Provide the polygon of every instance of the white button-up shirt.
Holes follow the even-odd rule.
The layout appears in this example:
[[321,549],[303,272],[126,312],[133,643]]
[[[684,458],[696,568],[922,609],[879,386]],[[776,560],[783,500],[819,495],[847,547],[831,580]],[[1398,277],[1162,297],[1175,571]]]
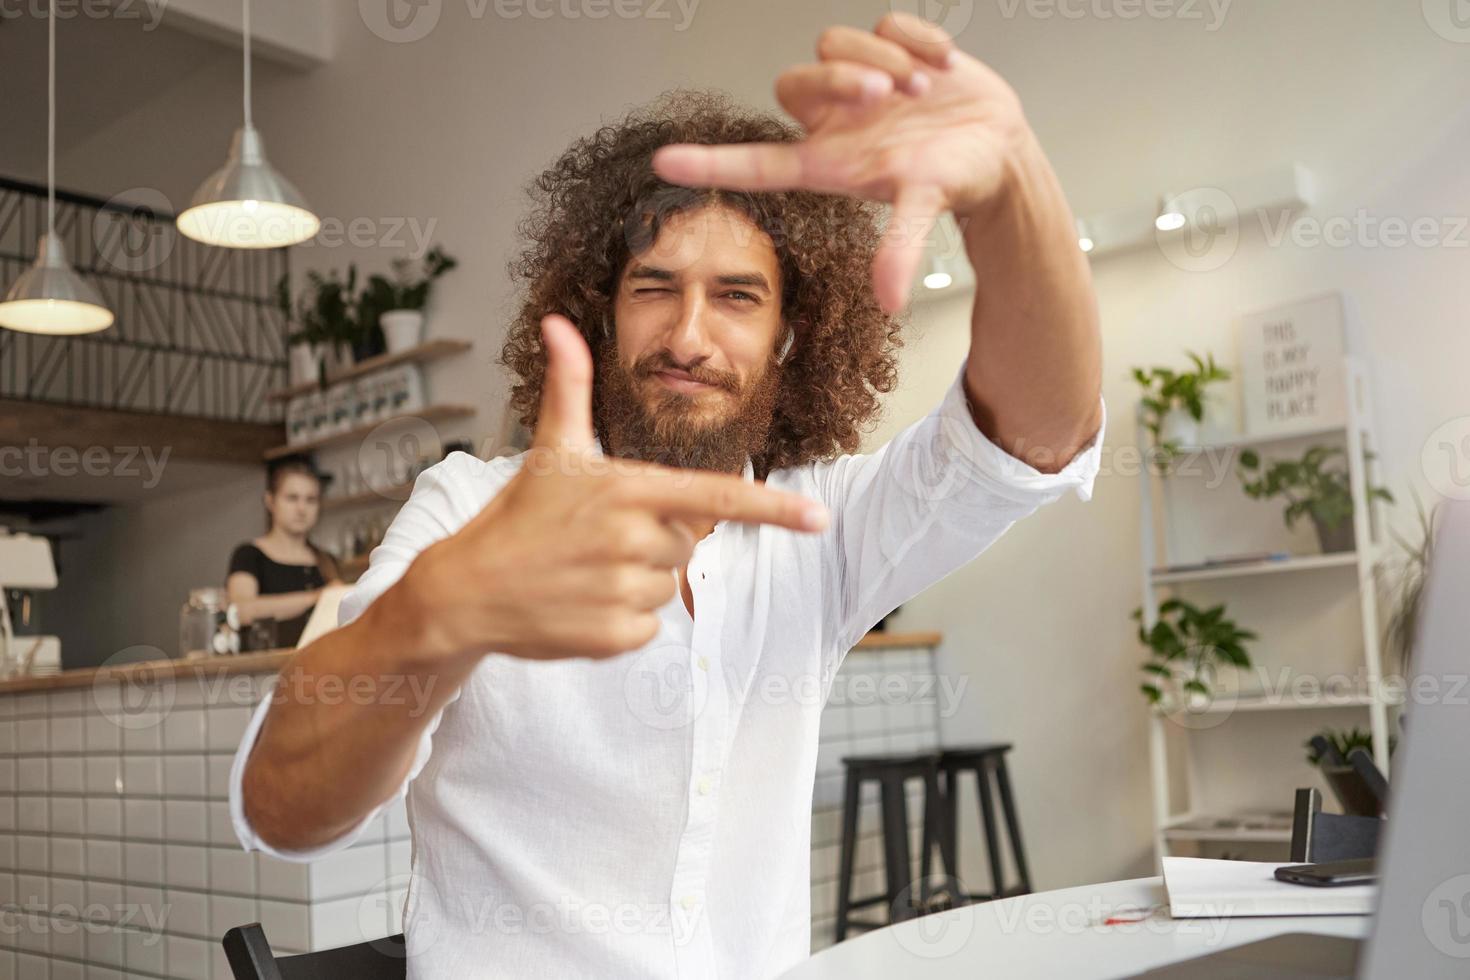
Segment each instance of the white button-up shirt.
[[[427,727],[403,787],[413,837],[411,878],[404,916],[410,980],[489,977],[562,978],[757,978],[774,976],[810,955],[810,820],[821,710],[845,653],[886,613],[979,554],[1014,522],[1070,489],[1089,500],[1100,457],[1101,433],[1058,474],[1042,474],[993,445],[975,427],[958,378],[938,408],[877,451],[773,472],[767,484],[822,500],[832,511],[831,527],[818,535],[722,521],[696,546],[688,570],[695,615],[676,597],[660,610],[662,631],[644,648],[605,660],[535,661],[489,653]],[[398,578],[421,550],[465,525],[517,471],[521,457],[490,460],[456,452],[422,474],[339,612],[348,623]],[[308,852],[282,853],[261,841],[244,818],[240,789],[244,764],[271,701],[262,701],[241,741],[230,780],[231,812],[243,847],[303,861],[346,846],[376,814],[334,843]]]

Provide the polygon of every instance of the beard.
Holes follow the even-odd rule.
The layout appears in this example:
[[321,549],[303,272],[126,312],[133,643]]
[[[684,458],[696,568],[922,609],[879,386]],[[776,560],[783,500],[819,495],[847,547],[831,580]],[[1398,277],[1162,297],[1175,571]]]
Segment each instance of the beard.
[[[681,468],[740,474],[747,460],[765,453],[780,384],[780,368],[773,355],[759,375],[744,384],[735,374],[702,366],[683,368],[665,350],[646,355],[627,367],[619,359],[614,344],[608,343],[599,351],[594,398],[595,416],[602,444],[609,455]],[[719,389],[692,395],[668,389],[655,376],[657,371],[682,370],[697,381]]]

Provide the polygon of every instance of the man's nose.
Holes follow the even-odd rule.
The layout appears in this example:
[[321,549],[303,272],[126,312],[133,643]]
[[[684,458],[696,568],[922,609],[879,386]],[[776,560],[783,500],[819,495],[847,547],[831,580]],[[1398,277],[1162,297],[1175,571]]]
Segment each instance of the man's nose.
[[682,366],[689,367],[700,363],[709,358],[712,352],[712,343],[709,331],[708,304],[701,289],[688,289],[683,292],[677,319],[671,326],[665,341],[665,345],[670,355]]

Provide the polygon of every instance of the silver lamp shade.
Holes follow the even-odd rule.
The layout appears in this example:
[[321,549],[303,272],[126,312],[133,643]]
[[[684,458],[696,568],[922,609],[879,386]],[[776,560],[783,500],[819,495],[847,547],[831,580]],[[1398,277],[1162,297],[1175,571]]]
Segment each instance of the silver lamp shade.
[[266,159],[260,134],[251,125],[237,129],[226,164],[206,180],[195,194],[190,206],[177,217],[177,226],[183,235],[208,244],[236,248],[276,248],[297,244],[313,237],[320,228],[320,222],[293,185],[271,167]]
[[70,266],[60,239],[50,233],[41,237],[35,263],[17,278],[0,304],[0,326],[29,333],[60,335],[75,335],[101,331],[112,325],[114,317],[94,288]]

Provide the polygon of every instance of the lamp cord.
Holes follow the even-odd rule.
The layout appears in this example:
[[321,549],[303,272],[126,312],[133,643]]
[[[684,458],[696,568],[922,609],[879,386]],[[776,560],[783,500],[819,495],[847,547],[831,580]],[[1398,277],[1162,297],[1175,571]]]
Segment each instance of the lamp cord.
[[55,24],[55,0],[50,0],[48,7],[48,163],[47,167],[48,181],[47,226],[48,234],[55,235],[55,139],[56,117]]
[[243,42],[244,64],[243,76],[244,82],[244,122],[246,129],[252,128],[252,108],[251,87],[252,83],[251,68],[252,49],[251,40],[250,0],[243,0]]

